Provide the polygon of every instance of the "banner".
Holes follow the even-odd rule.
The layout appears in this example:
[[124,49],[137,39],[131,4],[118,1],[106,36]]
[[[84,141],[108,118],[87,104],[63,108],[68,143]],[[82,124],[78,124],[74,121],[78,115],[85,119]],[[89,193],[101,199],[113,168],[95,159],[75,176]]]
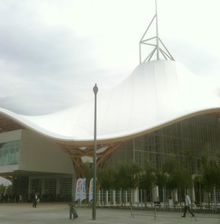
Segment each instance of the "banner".
[[75,199],[75,201],[80,200],[81,196],[82,184],[82,178],[78,178],[76,184]]
[[82,181],[81,188],[80,201],[84,201],[82,200],[86,199],[86,178],[83,178]]
[[89,190],[89,201],[93,200],[93,178],[90,179]]
[[80,201],[84,201],[82,200],[86,199],[86,178],[78,178],[76,184],[75,200],[75,201],[79,200]]

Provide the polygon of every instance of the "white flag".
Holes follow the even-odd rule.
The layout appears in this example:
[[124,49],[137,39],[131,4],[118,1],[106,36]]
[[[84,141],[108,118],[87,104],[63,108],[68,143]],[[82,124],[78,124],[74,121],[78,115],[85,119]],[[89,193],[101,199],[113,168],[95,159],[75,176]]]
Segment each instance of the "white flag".
[[90,179],[89,190],[89,201],[93,200],[93,178]]
[[86,199],[86,178],[84,178],[82,179],[81,192],[80,197],[80,201],[84,201],[82,200]]
[[82,182],[83,179],[82,178],[78,178],[76,184],[75,199],[75,201],[82,199],[81,198]]

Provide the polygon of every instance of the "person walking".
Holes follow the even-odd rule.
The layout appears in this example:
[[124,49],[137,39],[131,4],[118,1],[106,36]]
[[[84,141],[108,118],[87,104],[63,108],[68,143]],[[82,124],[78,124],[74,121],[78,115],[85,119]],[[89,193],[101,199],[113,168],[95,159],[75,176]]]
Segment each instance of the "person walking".
[[191,209],[191,203],[192,205],[190,197],[187,193],[185,196],[185,201],[184,212],[182,216],[183,217],[185,217],[187,212],[188,211],[192,216],[193,218],[195,216],[192,210]]
[[33,203],[33,207],[36,208],[37,206],[38,201],[39,203],[39,198],[37,193],[36,192],[33,196],[33,200],[32,198]]
[[69,203],[69,219],[74,219],[78,218],[78,216],[77,212],[75,208],[75,203],[73,202],[71,203]]

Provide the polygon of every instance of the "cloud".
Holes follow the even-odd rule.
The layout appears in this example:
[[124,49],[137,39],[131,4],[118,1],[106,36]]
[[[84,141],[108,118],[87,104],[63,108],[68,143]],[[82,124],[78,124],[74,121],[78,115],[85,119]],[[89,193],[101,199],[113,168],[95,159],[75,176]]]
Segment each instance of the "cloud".
[[220,68],[219,57],[216,57],[216,55],[210,52],[210,50],[204,47],[198,43],[187,42],[186,40],[180,39],[179,40],[175,39],[176,40],[168,40],[166,41],[174,54],[175,55],[173,55],[176,61],[180,62],[190,69],[190,70],[196,74],[203,75],[212,75],[216,74],[216,72],[220,70]]
[[[39,5],[35,5],[35,1],[22,1],[21,5],[15,1],[5,1],[0,3],[0,21],[5,21],[5,23],[0,22],[0,75],[1,79],[0,88],[0,106],[24,114],[42,114],[51,112],[75,105],[90,98],[92,94],[91,90],[93,86],[98,80],[100,84],[107,86],[117,83],[120,80],[126,75],[124,71],[114,71],[114,68],[107,68],[102,62],[108,58],[108,53],[96,47],[94,39],[87,37],[82,37],[69,25],[57,23],[46,18],[42,14],[42,2],[50,2],[41,0]],[[59,9],[56,0],[54,9]],[[111,79],[113,74],[115,81]],[[64,6],[68,3],[64,1]]]
[[71,30],[62,26],[49,26],[36,20],[36,13],[31,15],[34,6],[28,7],[27,1],[22,1],[24,8],[21,7],[13,1],[9,1],[7,5],[4,1],[0,6],[2,13],[0,16],[0,20],[6,22],[0,24],[0,74],[1,78],[0,89],[0,102],[1,106],[11,109],[17,112],[30,114],[47,113],[57,109],[70,106],[70,100],[72,105],[81,100],[75,92],[81,88],[79,83],[85,82],[88,77],[88,71],[93,71],[96,65],[93,54],[93,45],[91,41],[87,39],[80,38]]
[[[0,106],[10,109],[16,112],[27,114],[39,114],[48,113],[75,105],[91,97],[93,84],[97,82],[101,91],[112,87],[129,75],[138,64],[138,42],[154,13],[154,0],[114,0],[110,1],[100,0],[52,0],[0,0]],[[217,30],[215,35],[210,35],[215,29],[208,25],[204,31],[204,22],[209,23],[213,18],[208,16],[204,17],[203,14],[210,5],[209,1],[204,1],[198,12],[193,9],[199,1],[197,0],[191,6],[191,0],[181,1],[181,4],[173,0],[162,1],[158,1],[159,9],[159,26],[161,38],[177,61],[184,63],[193,72],[201,74],[212,73],[217,73],[219,69],[219,59],[218,54],[220,45],[211,41],[220,39]],[[213,6],[209,9],[217,10],[219,8]],[[214,1],[213,5],[218,6],[218,1]],[[195,12],[198,16],[194,20]],[[186,11],[189,16],[185,17]],[[172,10],[169,8],[172,3]]]

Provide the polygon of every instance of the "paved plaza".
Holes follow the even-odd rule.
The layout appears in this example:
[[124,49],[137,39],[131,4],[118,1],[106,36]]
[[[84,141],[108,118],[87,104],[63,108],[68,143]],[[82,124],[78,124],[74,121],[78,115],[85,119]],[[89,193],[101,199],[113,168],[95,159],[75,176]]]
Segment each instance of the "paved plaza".
[[93,221],[91,218],[92,210],[88,208],[76,208],[79,215],[78,219],[72,220],[69,219],[69,209],[67,204],[58,204],[40,203],[37,208],[32,208],[32,205],[29,203],[23,203],[21,204],[0,204],[0,224],[55,224],[78,223],[82,223],[117,224],[142,224],[146,223],[153,224],[185,224],[189,223],[210,224],[220,224],[220,214],[196,214],[196,218],[192,218],[188,215],[185,219],[181,217],[181,213],[175,212],[157,212],[155,217],[155,213],[152,211],[133,211],[133,217],[131,214],[130,210],[124,209],[97,209],[97,220]]

